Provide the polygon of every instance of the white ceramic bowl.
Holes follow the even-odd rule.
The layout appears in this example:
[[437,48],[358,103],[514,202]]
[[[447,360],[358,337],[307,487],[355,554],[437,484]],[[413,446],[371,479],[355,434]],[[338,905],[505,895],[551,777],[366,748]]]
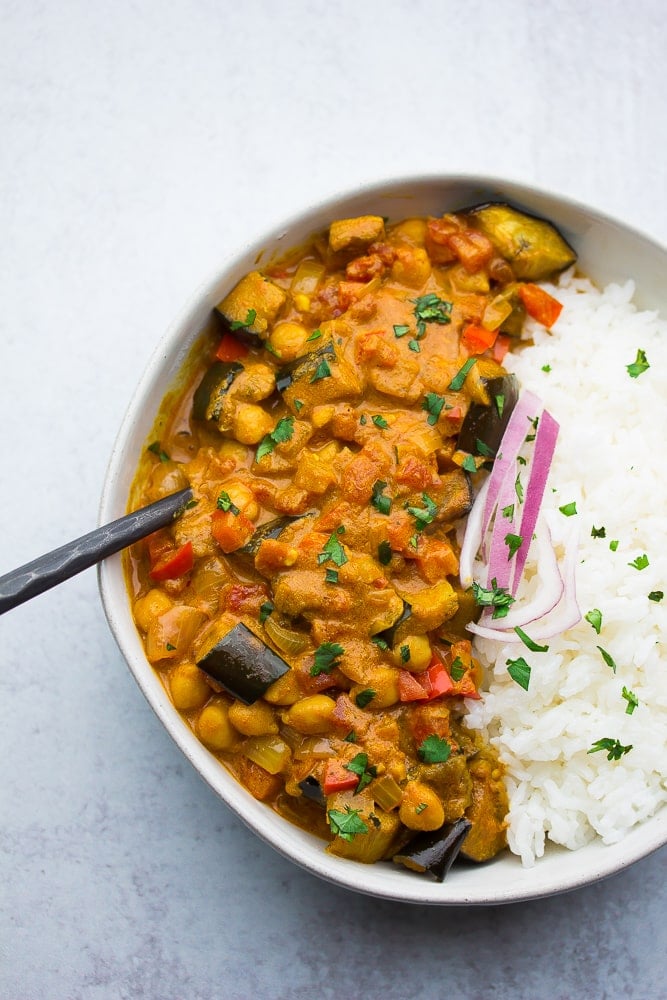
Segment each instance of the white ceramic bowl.
[[[101,524],[125,514],[131,481],[161,401],[198,334],[203,329],[214,305],[257,261],[304,242],[312,232],[326,228],[331,219],[370,213],[397,219],[411,215],[438,214],[489,200],[508,200],[517,207],[552,220],[577,250],[581,269],[599,284],[633,277],[637,284],[637,304],[643,308],[658,308],[667,316],[667,251],[635,231],[581,205],[521,185],[490,178],[463,176],[402,178],[343,194],[310,208],[242,249],[210,282],[196,292],[190,304],[165,337],[144,374],[125,417],[111,457],[101,503]],[[119,555],[103,562],[99,574],[102,599],[110,627],[144,695],[181,750],[214,791],[240,816],[250,829],[291,860],[324,879],[372,895],[409,902],[448,905],[497,904],[555,894],[590,883],[617,872],[667,843],[667,808],[632,831],[622,842],[611,847],[595,842],[576,852],[554,848],[532,869],[523,869],[518,859],[508,853],[488,865],[455,867],[440,885],[391,864],[363,865],[327,855],[323,842],[292,825],[250,795],[199,742],[171,704],[156,674],[148,663],[133,620]]]

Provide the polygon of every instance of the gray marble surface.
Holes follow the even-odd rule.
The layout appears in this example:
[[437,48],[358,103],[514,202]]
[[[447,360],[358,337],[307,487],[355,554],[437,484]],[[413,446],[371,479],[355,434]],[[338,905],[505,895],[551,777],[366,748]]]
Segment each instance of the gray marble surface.
[[[665,179],[667,70],[663,4],[657,0],[581,4],[575,0],[351,3],[188,0],[0,2],[0,464],[0,573],[94,526],[104,472],[118,425],[147,358],[195,286],[244,240],[310,201],[377,176],[469,170],[523,180],[586,201],[667,242]],[[493,998],[664,997],[667,855],[664,850],[603,883],[551,900],[492,909],[442,910],[379,902],[318,882],[256,840],[198,778],[162,730],[127,671],[106,626],[92,570],[0,620],[0,997],[10,1000],[41,998],[225,998]]]

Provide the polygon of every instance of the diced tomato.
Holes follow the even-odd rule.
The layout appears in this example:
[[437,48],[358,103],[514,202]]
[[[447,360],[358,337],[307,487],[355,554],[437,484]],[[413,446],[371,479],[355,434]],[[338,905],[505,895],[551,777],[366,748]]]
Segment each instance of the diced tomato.
[[155,562],[150,571],[150,578],[158,582],[179,578],[192,570],[194,563],[193,543],[189,540],[177,549],[166,552]]
[[235,584],[230,587],[226,597],[226,605],[227,609],[236,613],[258,614],[262,603],[266,601],[269,596],[267,587],[263,584]]
[[353,772],[349,771],[341,760],[333,758],[327,761],[324,774],[323,789],[325,795],[330,795],[337,792],[348,790],[356,788],[359,782],[359,776]]
[[501,364],[509,350],[511,339],[510,337],[504,334],[499,334],[493,346],[493,351],[492,356],[495,361]]
[[463,411],[461,405],[456,405],[445,411],[444,410],[444,415],[445,419],[453,423],[457,422],[463,419]]
[[491,331],[480,325],[474,324],[468,324],[464,329],[462,335],[462,340],[471,355],[481,354],[493,346],[498,335],[498,330]]
[[448,246],[456,255],[465,269],[470,273],[475,273],[482,269],[491,259],[495,252],[493,245],[487,235],[475,230],[467,229],[462,232],[451,233],[446,241]]
[[519,284],[518,294],[528,314],[537,321],[548,328],[552,327],[558,318],[562,310],[562,304],[555,298],[538,286],[530,283]]
[[479,664],[472,658],[472,648],[470,640],[461,640],[452,644],[447,653],[442,656],[450,675],[455,663],[458,669],[465,671],[458,680],[452,677],[453,687],[452,696],[460,696],[475,699],[480,698],[477,688],[479,672]]
[[236,361],[247,356],[249,352],[249,348],[238,340],[230,333],[224,333],[221,339],[216,352],[216,358],[221,361],[225,361],[229,362]]
[[235,551],[248,542],[254,531],[254,523],[242,512],[235,514],[231,511],[215,510],[212,515],[211,533],[223,552],[228,553]]

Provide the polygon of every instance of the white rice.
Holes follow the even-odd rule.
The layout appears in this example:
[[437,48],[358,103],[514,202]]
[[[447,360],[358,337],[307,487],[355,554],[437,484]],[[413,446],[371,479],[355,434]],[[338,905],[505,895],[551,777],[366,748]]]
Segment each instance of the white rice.
[[[633,281],[600,290],[568,271],[556,287],[544,285],[565,307],[551,334],[532,321],[525,334],[535,342],[506,358],[506,367],[517,374],[523,387],[536,393],[562,427],[543,505],[563,520],[558,508],[575,500],[580,531],[576,592],[583,619],[578,625],[548,643],[548,653],[532,653],[524,646],[475,638],[476,653],[487,671],[488,692],[482,701],[469,701],[468,726],[485,729],[506,768],[510,804],[508,838],[510,848],[528,867],[544,854],[547,839],[575,850],[596,837],[611,845],[667,802],[667,597],[660,602],[648,600],[648,593],[667,589],[667,538],[665,444],[667,421],[667,323],[651,312],[638,311],[632,303]],[[507,660],[523,655],[532,669],[527,693],[507,674]],[[603,737],[633,748],[617,760],[608,761],[606,752],[587,753]],[[635,360],[638,349],[644,350],[651,368],[631,379],[625,367]],[[603,613],[599,636],[583,616],[594,607]],[[530,590],[532,550],[517,601]],[[631,715],[622,694],[624,685],[640,702]],[[639,571],[628,564],[645,553],[650,565]],[[596,647],[601,646],[617,664],[615,674]],[[592,527],[605,529],[606,538],[592,537]],[[610,549],[611,540],[619,540],[616,552]]]

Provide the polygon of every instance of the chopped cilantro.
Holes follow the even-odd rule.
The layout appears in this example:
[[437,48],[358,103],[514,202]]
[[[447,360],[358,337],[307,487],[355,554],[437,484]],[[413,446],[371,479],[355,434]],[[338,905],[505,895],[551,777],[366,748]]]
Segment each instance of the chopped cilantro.
[[418,353],[422,350],[420,348],[419,343],[416,339],[412,339],[408,342],[408,346],[411,351]]
[[377,776],[377,768],[373,765],[368,766],[368,758],[366,753],[360,752],[350,761],[344,765],[345,769],[357,775],[359,779],[355,792],[357,794],[370,783],[373,778]]
[[274,605],[268,601],[263,603],[260,607],[259,616],[259,620],[262,625],[274,610]]
[[226,512],[230,512],[235,516],[240,514],[240,509],[235,505],[226,491],[221,491],[217,499],[216,504],[217,508]]
[[531,672],[531,667],[522,656],[515,659],[508,659],[506,663],[510,677],[521,687],[527,691],[529,687]]
[[420,759],[425,763],[429,764],[446,762],[451,754],[451,745],[446,741],[433,733],[425,738],[419,747],[417,752]]
[[650,368],[650,366],[647,360],[646,354],[643,350],[638,349],[635,361],[625,367],[631,378],[637,378],[644,372]]
[[664,597],[664,591],[651,591],[648,595],[648,599],[654,602],[658,603],[662,601]]
[[385,640],[378,636],[374,636],[371,640],[372,643],[376,645],[379,649],[386,652],[389,648],[388,644]]
[[535,642],[524,630],[517,626],[513,629],[517,635],[530,651],[535,652],[547,652],[550,646],[546,645],[542,646]]
[[345,564],[348,560],[344,550],[337,536],[341,533],[338,528],[336,532],[332,533],[322,550],[317,556],[318,565],[331,561],[339,567]]
[[415,808],[415,813],[419,815],[420,814],[426,809],[428,808],[428,804],[424,802],[420,802]]
[[432,523],[438,511],[438,507],[426,493],[422,493],[422,500],[425,507],[407,506],[406,508],[409,513],[415,518],[417,530],[422,531],[426,525]]
[[591,537],[596,538],[606,538],[606,530],[604,526],[597,528],[593,525],[591,532]]
[[614,552],[617,551],[618,546],[619,544],[619,540],[615,539],[610,541],[609,546],[610,550]]
[[600,610],[596,608],[589,611],[584,617],[587,622],[594,628],[595,632],[599,635],[601,630],[602,620],[602,614]]
[[147,450],[149,451],[158,457],[160,461],[164,463],[170,460],[169,455],[162,449],[159,441],[156,441],[148,446]]
[[315,328],[307,339],[307,343],[315,340],[321,338],[322,334],[321,330]]
[[505,537],[504,541],[508,548],[508,562],[513,557],[520,548],[523,542],[523,536],[509,533]]
[[494,400],[499,417],[502,417],[504,409],[505,401],[505,394],[498,394],[494,396]]
[[332,584],[338,584],[339,578],[338,570],[326,568],[325,573],[325,582]]
[[311,384],[331,376],[331,369],[326,359],[323,359],[318,365],[313,375],[310,380]]
[[354,730],[352,730],[342,739],[346,742],[353,744],[357,742],[357,736]]
[[477,361],[477,357],[470,357],[463,365],[459,371],[452,380],[449,385],[449,389],[452,391],[460,391],[464,384],[468,374]]
[[477,466],[474,457],[471,455],[466,455],[462,463],[462,469],[470,473],[474,473],[477,472]]
[[635,694],[625,686],[622,687],[622,697],[627,701],[626,714],[632,715],[634,711],[639,705],[639,700]]
[[626,754],[633,749],[632,745],[622,746],[618,739],[607,738],[603,738],[596,741],[586,753],[591,754],[600,751],[607,751],[607,761],[620,760],[622,756]]
[[168,651],[172,651],[176,650],[176,646],[168,642],[167,642],[166,646],[166,650]]
[[355,698],[356,705],[361,708],[366,707],[375,696],[377,692],[373,689],[367,688],[358,693]]
[[257,313],[255,309],[249,309],[246,316],[246,320],[242,321],[235,320],[230,322],[230,330],[235,331],[251,327],[255,321]]
[[388,429],[389,425],[385,418],[380,415],[373,415],[371,419],[375,426],[381,429]]
[[452,303],[441,299],[433,292],[410,301],[415,305],[414,313],[417,320],[417,332],[419,339],[425,335],[427,322],[445,325],[451,322]]
[[558,508],[561,513],[565,516],[569,517],[577,514],[576,502],[571,502]]
[[548,373],[552,371],[552,369],[551,365],[547,363],[547,364],[543,365],[541,369],[543,372]]
[[476,441],[476,449],[478,454],[482,456],[487,457],[494,458],[495,454],[493,450],[481,440],[478,438]]
[[511,520],[514,515],[515,506],[516,505],[512,504],[507,506],[502,509],[502,515],[503,517]]
[[384,540],[379,543],[378,550],[378,560],[380,564],[386,566],[391,562],[392,556],[392,550],[389,541]]
[[360,419],[360,425],[365,426],[367,422],[367,418],[365,414],[361,414]]
[[283,443],[288,441],[292,438],[294,431],[294,417],[289,417],[281,418],[272,432],[264,436],[259,444],[255,457],[255,461],[259,461],[266,455],[272,452],[277,444]]
[[327,814],[330,827],[333,834],[347,841],[352,841],[355,835],[368,833],[368,827],[360,817],[360,810],[352,810],[349,805],[345,807],[345,812],[333,809],[329,810]]
[[295,410],[296,408],[297,413],[300,412],[304,404],[303,401],[302,401],[298,399],[294,399],[293,403]]
[[524,495],[524,490],[521,482],[520,473],[516,476],[515,486],[515,490],[519,503],[523,503]]
[[401,662],[405,663],[409,662],[411,656],[409,644],[405,644],[400,646],[400,654]]
[[379,512],[385,515],[389,514],[391,510],[391,498],[382,494],[387,485],[385,481],[377,480],[372,487],[372,495],[370,503]]
[[478,605],[482,607],[493,607],[494,609],[492,616],[494,619],[506,617],[508,613],[510,605],[514,602],[514,598],[504,587],[498,587],[494,578],[491,589],[485,588],[473,581],[472,587],[473,595]]
[[614,660],[610,654],[600,646],[597,647],[604,661],[612,670],[615,675],[617,670],[617,666]]
[[648,556],[644,553],[628,564],[631,567],[637,569],[639,572],[649,566],[649,561]]
[[457,682],[461,680],[465,674],[465,667],[460,657],[457,656],[453,661],[450,668],[450,674],[453,680]]
[[339,665],[339,657],[344,654],[344,648],[338,643],[324,642],[315,651],[313,664],[310,669],[310,675],[314,677],[324,673],[329,674],[333,669]]
[[396,338],[400,338],[404,336],[409,333],[410,329],[409,325],[404,325],[394,325],[393,327],[394,333]]
[[436,424],[442,410],[445,405],[445,401],[444,397],[432,392],[426,394],[421,408],[429,413],[427,421],[432,427]]

